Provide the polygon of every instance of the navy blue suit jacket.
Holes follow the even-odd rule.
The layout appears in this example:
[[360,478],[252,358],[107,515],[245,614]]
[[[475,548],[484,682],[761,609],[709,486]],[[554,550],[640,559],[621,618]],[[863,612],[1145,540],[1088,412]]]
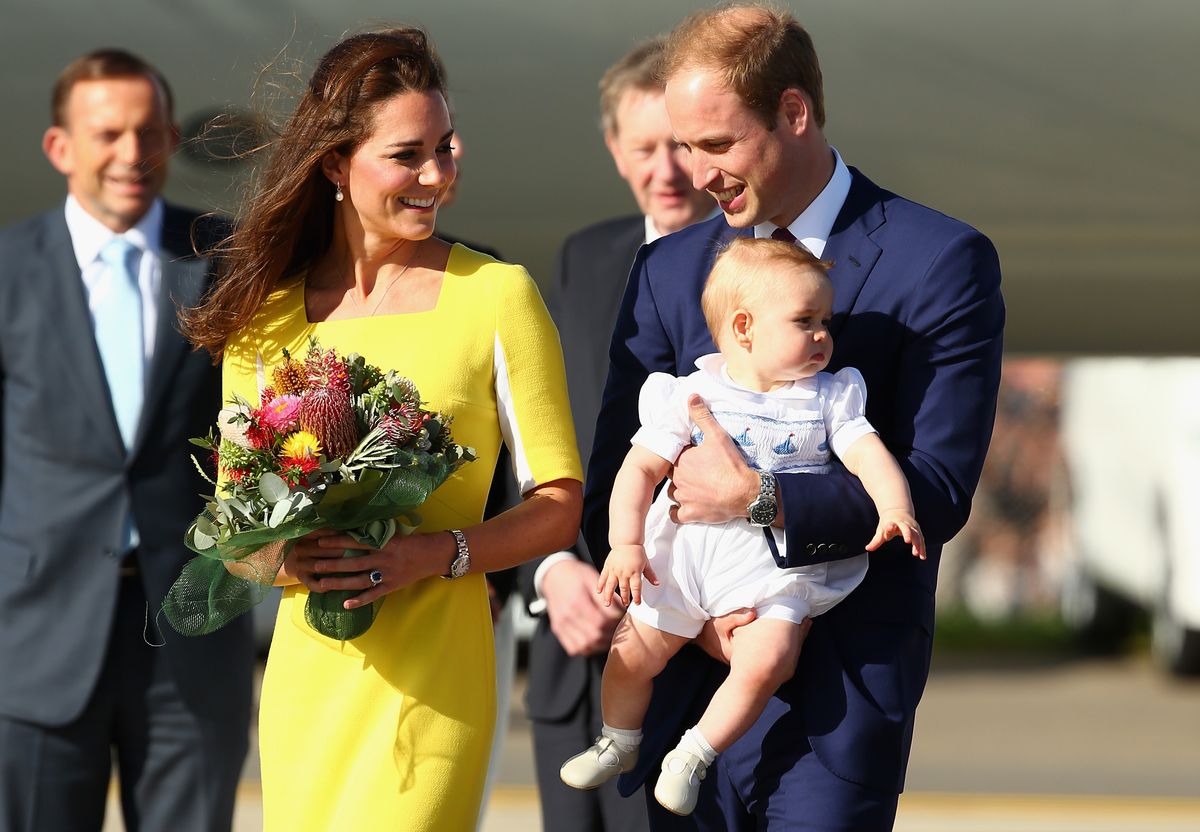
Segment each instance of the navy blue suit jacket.
[[[965,523],[990,438],[999,381],[1004,313],[997,253],[988,239],[968,225],[883,190],[852,168],[853,183],[822,256],[834,263],[833,371],[852,365],[863,374],[868,392],[867,415],[906,473],[928,546],[928,561],[915,560],[901,541],[893,541],[872,555],[866,581],[842,603],[814,621],[795,676],[776,693],[788,709],[799,709],[807,738],[821,762],[837,776],[887,792],[901,791],[916,707],[929,670],[936,576],[942,547]],[[715,349],[698,304],[703,284],[720,244],[737,233],[720,216],[644,246],[636,258],[611,346],[610,368],[588,474],[583,533],[599,560],[607,553],[608,500],[613,480],[638,425],[637,400],[642,383],[651,371],[687,375],[698,357]],[[827,561],[860,554],[873,534],[878,515],[859,481],[839,466],[830,476],[786,475],[778,477],[787,541],[781,566]],[[685,729],[695,721],[726,670],[695,647],[683,649],[656,681],[639,767],[624,778],[623,791],[640,783]],[[750,733],[742,740],[784,748],[790,738]]]

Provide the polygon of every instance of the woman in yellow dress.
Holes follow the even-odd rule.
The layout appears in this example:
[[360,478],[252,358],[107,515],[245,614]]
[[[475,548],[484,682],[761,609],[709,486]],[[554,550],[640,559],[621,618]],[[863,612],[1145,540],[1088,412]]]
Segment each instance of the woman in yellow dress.
[[[349,37],[323,57],[224,253],[222,279],[206,303],[183,322],[193,342],[223,357],[224,391],[254,401],[284,349],[303,356],[310,335],[342,354],[359,353],[369,362],[412,378],[428,408],[452,415],[455,441],[475,448],[478,460],[462,468],[423,505],[419,532],[347,561],[337,557],[342,548],[368,548],[331,531],[303,539],[284,563],[278,582],[287,585],[273,635],[260,704],[260,740],[265,828],[269,831],[474,830],[485,776],[495,708],[492,630],[484,574],[572,544],[577,537],[581,486],[558,339],[536,288],[525,270],[432,237],[437,208],[456,173],[440,63],[420,30],[399,29]],[[303,618],[308,590],[361,589],[348,608],[387,596],[370,631],[352,641],[333,641],[310,629]],[[480,523],[500,442],[508,444],[525,499],[518,507]]]

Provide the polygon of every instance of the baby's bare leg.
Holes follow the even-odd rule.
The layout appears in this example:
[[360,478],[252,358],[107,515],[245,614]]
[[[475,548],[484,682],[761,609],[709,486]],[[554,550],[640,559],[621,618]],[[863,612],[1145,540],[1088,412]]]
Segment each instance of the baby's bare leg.
[[616,629],[603,675],[601,698],[604,724],[621,729],[640,729],[651,698],[653,680],[662,670],[670,658],[690,639],[655,629],[627,614]]
[[731,672],[714,695],[697,726],[713,750],[717,752],[724,751],[747,731],[764,710],[771,695],[793,675],[803,639],[800,625],[778,619],[762,618],[737,629],[731,644]]

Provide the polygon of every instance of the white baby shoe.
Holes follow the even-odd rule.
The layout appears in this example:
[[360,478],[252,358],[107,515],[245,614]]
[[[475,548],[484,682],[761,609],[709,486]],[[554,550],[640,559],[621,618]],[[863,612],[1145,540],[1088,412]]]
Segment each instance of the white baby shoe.
[[594,789],[620,774],[630,771],[636,763],[638,756],[638,749],[624,750],[612,739],[603,735],[598,737],[593,745],[583,752],[567,760],[560,769],[560,778],[569,786],[579,789]]
[[689,752],[676,748],[665,757],[657,783],[654,790],[654,798],[667,810],[677,815],[685,816],[693,811],[697,803],[701,782],[705,778],[707,767],[702,759]]

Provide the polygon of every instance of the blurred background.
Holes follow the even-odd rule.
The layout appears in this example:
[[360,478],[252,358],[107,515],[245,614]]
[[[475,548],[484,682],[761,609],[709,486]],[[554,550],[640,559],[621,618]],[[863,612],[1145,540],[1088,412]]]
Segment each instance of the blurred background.
[[[1200,551],[1189,521],[1200,508],[1200,7],[1194,0],[845,0],[786,4],[811,30],[822,58],[829,112],[826,133],[846,160],[881,185],[968,221],[990,236],[999,247],[1008,315],[1005,374],[993,444],[969,527],[947,549],[941,568],[939,646],[920,717],[906,807],[951,805],[949,826],[930,820],[907,828],[965,828],[955,803],[938,803],[941,793],[1139,795],[1180,800],[1200,829]],[[177,116],[186,134],[166,195],[186,205],[234,211],[250,164],[230,158],[289,108],[313,61],[344,34],[392,21],[423,25],[431,32],[450,72],[455,121],[468,149],[457,203],[439,219],[447,231],[496,248],[548,281],[556,248],[571,230],[631,211],[628,189],[613,171],[599,133],[596,83],[606,67],[642,38],[668,29],[701,2],[610,0],[589,5],[546,0],[464,0],[405,5],[370,0],[337,4],[312,0],[4,0],[5,24],[0,28],[4,223],[56,204],[63,196],[62,180],[45,161],[39,143],[49,119],[49,89],[56,74],[70,59],[97,46],[122,46],[140,54],[163,70],[176,90]],[[1017,826],[1017,821],[977,828],[1169,829],[1153,825],[1165,803],[1130,804],[1132,815],[1104,807],[1089,826]],[[533,777],[523,781],[519,756],[506,758],[491,817],[500,817],[506,801],[518,799]],[[520,755],[521,695],[514,696],[513,755]],[[217,113],[233,117],[233,130],[203,131]]]

